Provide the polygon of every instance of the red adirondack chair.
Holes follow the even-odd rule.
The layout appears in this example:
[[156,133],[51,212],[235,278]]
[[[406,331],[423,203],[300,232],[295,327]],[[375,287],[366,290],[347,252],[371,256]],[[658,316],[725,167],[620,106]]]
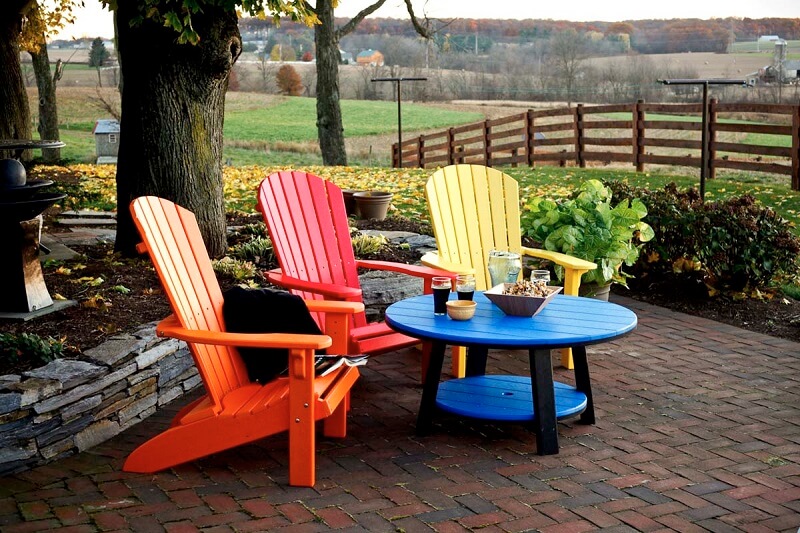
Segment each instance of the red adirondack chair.
[[[174,314],[157,324],[157,334],[186,341],[207,393],[183,408],[176,416],[167,430],[141,445],[129,455],[122,469],[134,472],[153,472],[289,430],[289,484],[299,486],[313,486],[315,482],[315,421],[325,418],[324,435],[344,438],[350,390],[359,375],[358,369],[345,365],[323,377],[314,376],[314,350],[330,347],[330,353],[345,353],[350,317],[356,312],[363,312],[363,305],[355,302],[306,301],[309,310],[325,312],[324,335],[226,333],[222,312],[223,298],[193,213],[166,200],[154,197],[139,197],[130,204],[134,220],[144,242],[139,251],[148,251],[171,305]],[[250,381],[237,347],[289,348],[289,374],[264,384]]]
[[[299,171],[283,171],[272,174],[263,180],[259,187],[258,204],[266,222],[268,231],[280,268],[266,273],[269,281],[307,299],[323,299],[362,302],[362,293],[358,275],[358,268],[382,270],[402,273],[422,278],[424,294],[431,293],[431,277],[444,276],[454,279],[456,274],[442,270],[419,266],[381,261],[357,260],[354,255],[342,191],[338,186],[317,176]],[[348,354],[360,353],[377,354],[418,344],[419,340],[393,331],[383,322],[368,323],[365,313],[357,313],[354,318],[349,337]],[[464,376],[464,357],[453,361],[453,375]],[[423,355],[423,370],[427,363]]]

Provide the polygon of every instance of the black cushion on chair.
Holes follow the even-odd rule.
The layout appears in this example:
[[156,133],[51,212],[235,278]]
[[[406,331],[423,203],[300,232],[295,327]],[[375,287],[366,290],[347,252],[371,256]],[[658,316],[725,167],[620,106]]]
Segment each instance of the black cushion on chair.
[[[323,334],[308,310],[302,298],[285,291],[278,291],[267,289],[250,289],[236,286],[224,291],[223,316],[227,331],[239,333],[274,333]],[[263,383],[269,382],[288,368],[288,349],[252,348],[238,348],[246,366],[251,380]],[[316,353],[324,353],[323,349]]]

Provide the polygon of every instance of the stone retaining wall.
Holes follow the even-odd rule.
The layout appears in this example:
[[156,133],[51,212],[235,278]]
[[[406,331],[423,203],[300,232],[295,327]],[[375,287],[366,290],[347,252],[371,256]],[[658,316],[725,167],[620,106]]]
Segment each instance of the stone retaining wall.
[[117,336],[97,347],[86,351],[79,360],[56,360],[43,367],[17,375],[0,376],[0,475],[20,471],[85,450],[112,437],[154,413],[156,409],[200,385],[201,381],[185,344],[173,339],[156,338],[153,322],[133,334]]

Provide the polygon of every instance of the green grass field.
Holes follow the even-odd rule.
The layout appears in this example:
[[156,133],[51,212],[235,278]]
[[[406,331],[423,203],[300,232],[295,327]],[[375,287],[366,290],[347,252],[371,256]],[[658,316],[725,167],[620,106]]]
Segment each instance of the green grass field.
[[[256,106],[240,106],[226,111],[224,132],[226,138],[242,141],[263,141],[271,143],[284,142],[316,142],[317,137],[316,118],[316,100],[309,98],[286,98],[280,102],[268,107]],[[397,106],[395,102],[346,100],[341,102],[341,108],[346,136],[363,136],[397,132]],[[477,121],[482,118],[479,114],[455,112],[414,104],[407,104],[402,107],[402,123],[404,130],[416,130],[448,127],[453,125]]]
[[[227,96],[224,129],[225,144],[223,158],[238,166],[253,165],[322,164],[317,141],[316,114],[316,99],[300,97],[282,97],[259,94],[231,92]],[[107,111],[103,109],[97,91],[90,89],[59,89],[59,119],[62,139],[67,145],[61,152],[65,159],[81,163],[89,163],[95,160],[95,145],[92,133],[95,119],[108,116]],[[397,135],[397,106],[394,102],[344,100],[341,104],[346,139],[380,135]],[[431,105],[407,103],[402,106],[403,131],[415,132],[474,122],[484,118],[480,113],[452,111]],[[376,164],[377,157],[371,157],[368,148],[350,156],[354,165]],[[390,143],[382,142],[378,148],[387,154]],[[106,91],[104,98],[118,100],[118,95]]]

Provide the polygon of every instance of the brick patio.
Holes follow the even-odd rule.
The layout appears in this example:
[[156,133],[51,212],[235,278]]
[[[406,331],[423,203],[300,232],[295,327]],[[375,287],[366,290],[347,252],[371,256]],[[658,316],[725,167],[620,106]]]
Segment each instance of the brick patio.
[[[287,487],[286,440],[284,434],[151,476],[120,472],[124,457],[138,444],[164,428],[185,399],[91,451],[20,474],[0,478],[0,530],[6,533],[60,528],[64,531],[327,531],[516,531],[575,532],[605,529],[616,531],[797,531],[800,526],[800,345],[626,299],[614,299],[638,312],[640,323],[637,331],[617,341],[588,348],[598,423],[593,426],[559,423],[560,455],[538,457],[532,435],[519,425],[495,425],[438,416],[431,436],[416,438],[414,424],[420,395],[418,351],[408,350],[373,358],[354,391],[348,437],[341,441],[321,439],[318,444],[317,486],[312,489]],[[527,353],[491,352],[490,371],[523,374],[527,369]],[[571,373],[557,368],[557,379],[571,383]]]

